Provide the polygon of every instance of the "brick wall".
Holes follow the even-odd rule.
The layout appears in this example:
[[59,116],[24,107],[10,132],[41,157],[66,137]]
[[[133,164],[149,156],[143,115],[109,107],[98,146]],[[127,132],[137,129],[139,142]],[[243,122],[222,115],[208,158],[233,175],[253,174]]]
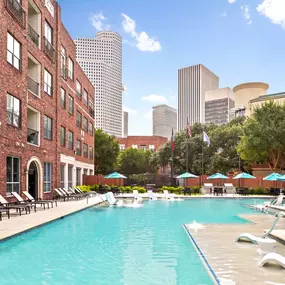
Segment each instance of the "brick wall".
[[[52,162],[52,181],[51,190],[60,185],[60,154],[75,156],[74,152],[66,147],[60,147],[60,126],[64,125],[74,131],[74,139],[78,138],[90,146],[94,145],[92,136],[76,127],[76,110],[80,110],[82,114],[94,125],[94,119],[89,115],[88,108],[75,96],[75,81],[77,77],[90,96],[93,101],[94,88],[77,63],[75,57],[75,44],[61,22],[60,9],[56,1],[52,1],[55,9],[54,18],[44,5],[44,0],[31,0],[32,4],[40,13],[40,43],[39,48],[30,38],[28,32],[28,0],[21,0],[22,7],[25,12],[25,27],[21,26],[5,6],[6,1],[0,1],[0,17],[1,21],[0,30],[0,108],[3,112],[0,112],[0,194],[6,196],[6,156],[14,156],[20,158],[20,191],[28,190],[28,162],[34,159],[38,162],[41,170],[39,174],[41,178],[40,185],[41,191],[43,186],[43,162]],[[27,143],[27,121],[28,107],[40,113],[40,142],[38,147]],[[7,100],[7,92],[20,100],[21,104],[21,123],[18,129],[7,124],[7,114],[6,110]],[[7,35],[8,31],[21,45],[21,69],[18,70],[7,62]],[[28,57],[36,61],[40,66],[40,92],[38,97],[28,90]],[[74,80],[65,80],[61,77],[60,68],[61,45],[65,46],[67,53],[72,59],[74,63]],[[70,116],[67,111],[60,108],[60,89],[62,85],[68,93],[74,97],[74,115]],[[52,43],[57,55],[52,59],[45,51],[44,39],[45,31],[45,20],[52,28]],[[52,75],[52,97],[44,92],[44,68]],[[44,139],[44,114],[52,119],[52,140]],[[83,148],[82,155],[76,156],[76,160],[93,164],[93,159],[83,158]],[[44,194],[38,193],[43,198],[52,198],[53,192]]]

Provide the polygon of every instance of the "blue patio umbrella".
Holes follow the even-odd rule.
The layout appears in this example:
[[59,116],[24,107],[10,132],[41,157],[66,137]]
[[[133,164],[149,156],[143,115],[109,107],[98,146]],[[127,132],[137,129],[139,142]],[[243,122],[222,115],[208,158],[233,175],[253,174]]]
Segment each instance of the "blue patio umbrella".
[[279,180],[278,177],[279,179],[282,175],[278,173],[274,173],[276,172],[272,173],[264,178],[263,179],[263,180],[270,181],[275,181]]
[[230,178],[220,173],[216,173],[212,175],[207,178],[208,179],[226,179]]
[[178,179],[195,178],[199,177],[191,173],[187,172],[184,173],[176,177]]
[[127,177],[117,172],[114,172],[105,176],[103,177],[107,179],[113,179],[111,178],[116,179],[126,179]]
[[240,173],[234,177],[232,178],[235,179],[253,179],[257,178],[247,173],[243,172],[241,173]]
[[283,175],[279,177],[276,179],[280,181],[285,181],[285,175]]

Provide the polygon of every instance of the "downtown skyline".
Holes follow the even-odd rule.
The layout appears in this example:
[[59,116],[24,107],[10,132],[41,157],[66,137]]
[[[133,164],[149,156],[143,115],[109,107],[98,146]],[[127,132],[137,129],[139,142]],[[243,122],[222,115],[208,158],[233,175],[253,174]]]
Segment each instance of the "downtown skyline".
[[243,82],[256,81],[267,82],[270,86],[269,93],[282,92],[285,88],[283,79],[282,68],[285,62],[282,49],[285,43],[284,32],[285,15],[279,12],[284,4],[279,1],[272,1],[272,10],[263,0],[234,1],[222,0],[217,3],[208,0],[198,1],[179,1],[179,6],[167,1],[163,6],[159,0],[154,4],[149,1],[134,4],[127,1],[120,1],[116,3],[86,0],[83,8],[78,0],[58,0],[62,8],[63,20],[74,39],[80,37],[95,37],[97,31],[107,29],[117,32],[123,37],[123,80],[126,90],[123,95],[123,109],[129,112],[129,135],[146,135],[151,134],[152,126],[152,106],[165,103],[177,109],[177,83],[178,69],[200,63],[206,66],[220,77],[220,87],[233,87]]

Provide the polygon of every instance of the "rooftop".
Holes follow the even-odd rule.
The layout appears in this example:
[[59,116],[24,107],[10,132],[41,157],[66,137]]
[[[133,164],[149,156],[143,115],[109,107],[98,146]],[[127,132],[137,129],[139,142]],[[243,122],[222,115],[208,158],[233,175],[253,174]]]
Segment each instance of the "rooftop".
[[281,93],[276,93],[264,95],[258,97],[254,99],[250,100],[250,103],[258,102],[268,100],[272,100],[276,99],[285,98],[285,92],[279,92]]

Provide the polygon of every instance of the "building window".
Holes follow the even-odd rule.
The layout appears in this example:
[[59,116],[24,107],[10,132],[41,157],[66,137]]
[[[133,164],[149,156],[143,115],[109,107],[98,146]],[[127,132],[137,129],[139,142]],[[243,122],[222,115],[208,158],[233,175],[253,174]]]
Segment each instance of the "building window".
[[146,151],[147,148],[146,145],[140,145],[140,149]]
[[68,131],[68,148],[73,150],[74,142],[74,135],[72,131]]
[[44,116],[44,138],[48,140],[52,140],[52,119],[50,117],[46,116]]
[[69,95],[68,104],[68,110],[71,115],[75,114],[74,113],[74,101],[73,97]]
[[76,168],[76,186],[80,186],[81,184],[81,169],[80,168]]
[[88,94],[86,90],[84,88],[83,97],[83,101],[86,106],[88,106]]
[[155,149],[155,146],[153,145],[149,145],[149,149],[152,151],[156,150]]
[[73,186],[72,183],[72,178],[73,174],[72,176],[73,169],[73,166],[68,166],[68,187],[72,187]]
[[89,132],[90,136],[93,136],[94,131],[94,127],[92,123],[89,123]]
[[63,188],[65,187],[64,182],[65,178],[64,165],[60,165],[60,187]]
[[119,146],[120,150],[125,150],[125,144],[120,144]]
[[86,132],[88,132],[88,121],[86,117],[84,117],[83,122],[83,130]]
[[83,173],[84,175],[88,175],[88,169],[84,169]]
[[88,145],[87,144],[83,144],[83,156],[84,158],[88,158]]
[[61,87],[60,94],[60,101],[61,107],[65,109],[66,107],[66,91],[62,88]]
[[18,128],[20,127],[20,100],[15,97],[11,95],[7,94],[7,124],[11,125]]
[[94,156],[93,155],[93,147],[90,146],[89,149],[89,159],[92,160],[93,160]]
[[93,170],[89,170],[89,172],[90,174],[88,175],[93,175]]
[[133,149],[138,149],[138,145],[135,144],[133,145],[132,146]]
[[69,72],[68,74],[70,75],[68,75],[71,80],[75,79],[74,78],[74,63],[72,59],[70,57],[68,60],[68,68]]
[[51,46],[52,44],[52,29],[50,25],[46,22],[45,23],[45,38],[48,42]]
[[62,45],[61,48],[61,74],[64,79],[67,79],[67,74],[66,59],[66,51],[64,47]]
[[81,113],[77,111],[76,116],[76,126],[80,128],[81,128],[82,124],[82,117]]
[[10,194],[11,192],[15,192],[19,193],[20,191],[20,159],[15,157],[7,157],[6,160],[6,194]]
[[82,87],[79,81],[77,79],[76,81],[76,93],[79,99],[81,100],[82,96]]
[[64,147],[66,143],[66,128],[62,126],[61,125],[60,136],[60,142],[61,146],[62,146]]
[[45,68],[44,73],[44,93],[45,91],[48,95],[52,96],[52,76]]
[[52,174],[51,176],[52,171],[52,167],[51,163],[44,162],[44,193],[51,192],[51,188]]
[[80,140],[76,140],[76,153],[77,155],[81,155],[81,141]]
[[13,66],[17,69],[20,70],[21,66],[21,45],[12,35],[8,33],[7,36],[7,61]]

